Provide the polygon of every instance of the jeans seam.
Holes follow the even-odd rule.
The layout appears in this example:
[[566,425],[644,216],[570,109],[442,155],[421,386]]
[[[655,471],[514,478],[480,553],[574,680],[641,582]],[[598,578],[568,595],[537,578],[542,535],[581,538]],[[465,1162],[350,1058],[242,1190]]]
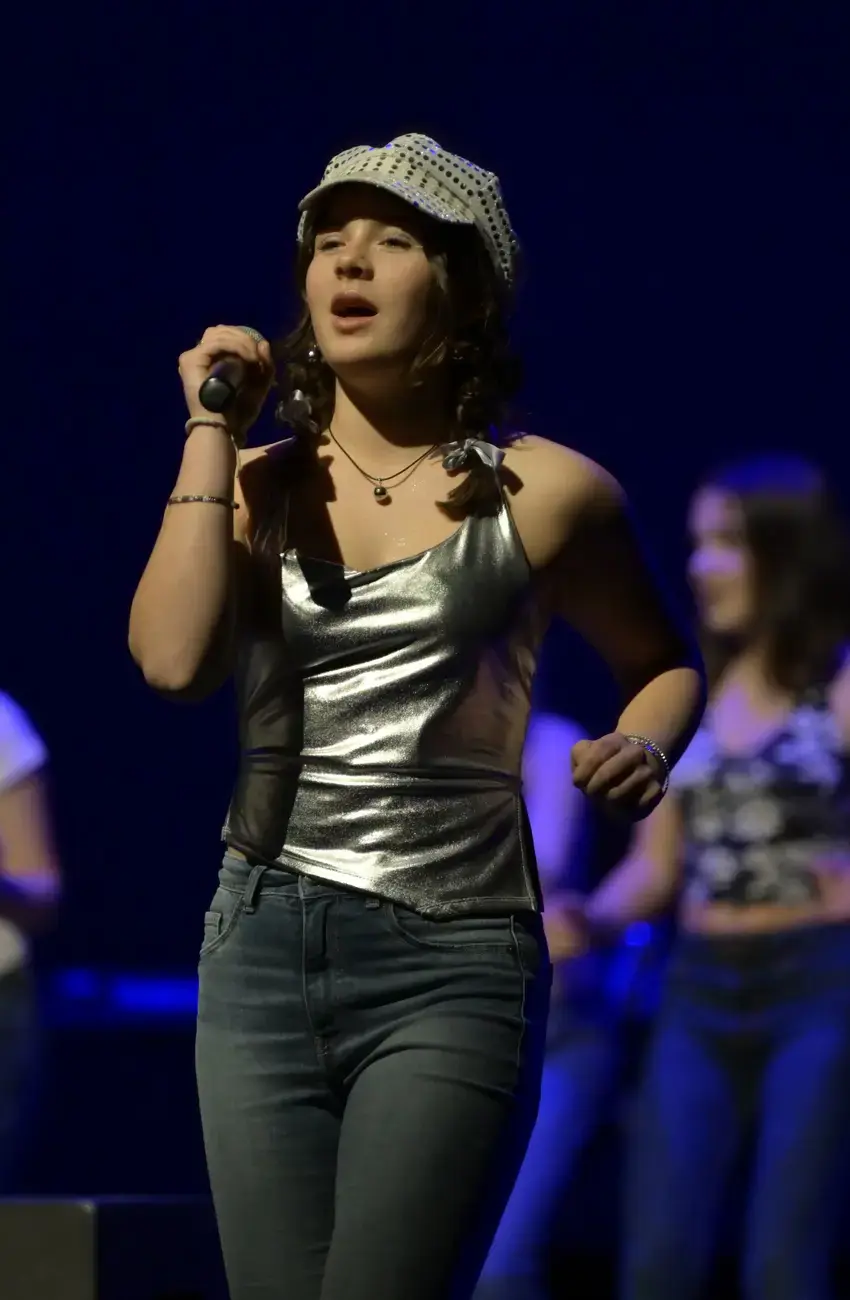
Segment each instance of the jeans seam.
[[308,984],[307,957],[307,900],[304,895],[304,884],[303,877],[299,877],[298,888],[298,897],[301,922],[301,989],[303,1006],[310,1033],[310,1037],[318,1066],[324,1072],[329,1083],[331,1066],[329,1058],[329,1047],[325,1039],[317,1031],[311,1008]]
[[522,1055],[526,1033],[526,1018],[527,980],[522,958],[521,949],[516,931],[515,918],[510,916],[510,928],[520,984],[520,1003],[519,1008],[520,1030],[517,1040],[514,1067],[515,1071],[514,1082],[514,1090],[516,1091],[519,1085],[521,1069]]

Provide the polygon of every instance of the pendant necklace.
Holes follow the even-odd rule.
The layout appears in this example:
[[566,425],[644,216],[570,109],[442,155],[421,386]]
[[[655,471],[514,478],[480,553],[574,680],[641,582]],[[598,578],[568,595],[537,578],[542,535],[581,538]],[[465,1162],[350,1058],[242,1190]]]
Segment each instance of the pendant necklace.
[[328,434],[333,442],[362,476],[373,484],[373,494],[376,499],[383,504],[388,504],[391,500],[388,489],[385,484],[392,484],[394,480],[398,480],[411,472],[441,444],[439,442],[434,444],[403,468],[391,474],[381,477],[370,474],[358,464],[346,449],[338,440],[329,425]]

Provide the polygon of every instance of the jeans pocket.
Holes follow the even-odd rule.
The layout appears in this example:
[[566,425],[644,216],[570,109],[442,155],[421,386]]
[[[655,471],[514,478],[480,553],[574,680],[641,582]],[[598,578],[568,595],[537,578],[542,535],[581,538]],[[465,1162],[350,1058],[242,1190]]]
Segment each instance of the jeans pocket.
[[515,951],[516,946],[511,916],[500,917],[467,915],[439,919],[427,916],[397,904],[387,904],[387,914],[394,932],[410,946],[434,950],[462,950]]
[[232,933],[243,910],[243,894],[219,886],[204,918],[204,930],[200,953],[200,958],[205,958],[221,947]]

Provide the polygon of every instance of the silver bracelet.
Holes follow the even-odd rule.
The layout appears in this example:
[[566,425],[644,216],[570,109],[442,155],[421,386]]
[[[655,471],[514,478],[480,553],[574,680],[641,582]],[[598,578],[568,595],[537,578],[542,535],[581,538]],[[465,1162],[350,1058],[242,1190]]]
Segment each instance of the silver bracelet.
[[239,509],[239,503],[233,500],[217,496],[203,494],[205,495],[178,495],[169,497],[167,503],[169,505],[188,503],[204,503],[222,505],[234,510]]
[[639,735],[627,734],[624,739],[641,748],[658,759],[662,765],[664,773],[661,792],[662,796],[666,793],[669,787],[671,766],[666,754],[654,741],[647,737]]
[[187,438],[193,430],[198,427],[209,427],[218,428],[229,435],[228,425],[223,420],[207,417],[194,417],[187,420],[185,427],[185,434]]

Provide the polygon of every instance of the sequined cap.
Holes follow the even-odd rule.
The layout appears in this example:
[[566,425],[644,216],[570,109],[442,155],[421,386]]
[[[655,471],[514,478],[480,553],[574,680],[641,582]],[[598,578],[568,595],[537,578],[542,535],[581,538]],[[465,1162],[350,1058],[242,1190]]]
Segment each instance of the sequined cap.
[[504,205],[497,176],[444,149],[434,140],[424,135],[413,133],[400,136],[382,147],[360,146],[349,149],[334,157],[328,165],[318,186],[309,192],[300,203],[299,242],[304,239],[311,211],[319,197],[338,184],[349,182],[370,184],[397,194],[400,198],[439,221],[475,226],[501,278],[509,290],[514,286],[519,245]]

